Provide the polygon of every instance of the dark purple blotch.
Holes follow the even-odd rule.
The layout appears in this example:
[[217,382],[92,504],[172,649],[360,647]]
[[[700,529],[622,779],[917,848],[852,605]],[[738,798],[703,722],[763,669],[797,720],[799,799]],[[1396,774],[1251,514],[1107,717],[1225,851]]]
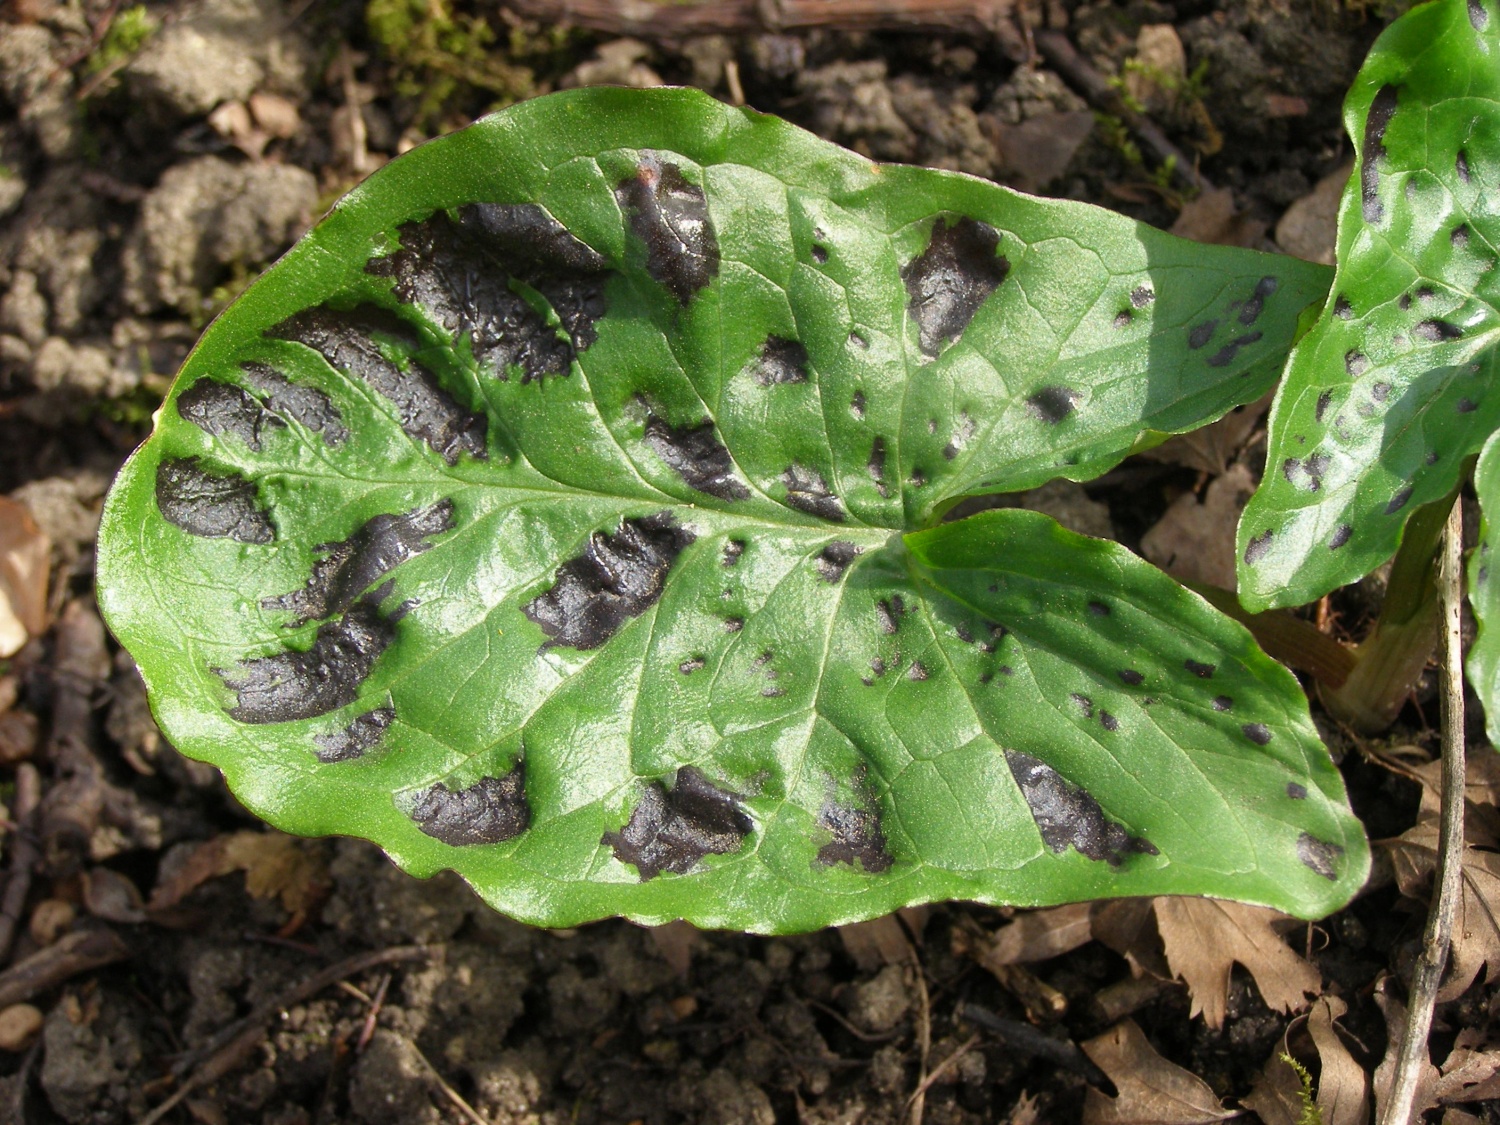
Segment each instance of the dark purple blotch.
[[644,882],[664,873],[687,874],[707,855],[738,853],[754,824],[740,804],[738,794],[715,786],[697,767],[687,766],[678,769],[671,790],[656,780],[646,785],[627,823],[619,831],[605,832],[600,843],[611,848],[618,862],[633,865]]

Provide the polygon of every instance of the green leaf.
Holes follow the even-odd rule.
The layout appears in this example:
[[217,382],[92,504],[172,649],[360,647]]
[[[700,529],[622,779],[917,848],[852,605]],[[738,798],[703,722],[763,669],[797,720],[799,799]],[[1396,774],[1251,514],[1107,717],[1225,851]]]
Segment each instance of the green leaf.
[[1347,900],[1365,876],[1368,850],[1294,680],[1257,650],[1245,632],[1120,547],[1067,534],[1045,517],[1009,510],[915,532],[966,493],[1097,471],[1120,459],[1145,430],[1184,430],[1261,393],[1327,271],[1235,250],[1193,247],[1100,210],[1039,201],[957,175],[875,165],[782,123],[685,91],[581,90],[526,103],[395,161],[356,191],[209,330],[106,504],[99,577],[108,620],[140,664],[164,732],[181,750],[221,766],[241,801],[285,830],[367,836],[416,874],[455,867],[497,908],[556,926],[611,914],[767,931],[799,930],[947,897],[1038,904],[1109,895],[1210,892],[1319,916]]
[[1479,628],[1467,659],[1467,675],[1485,709],[1490,744],[1500,746],[1500,638],[1500,581],[1491,575],[1494,535],[1494,514],[1500,511],[1500,435],[1495,435],[1486,444],[1475,467],[1474,484],[1483,515],[1477,547],[1468,561],[1469,598]]
[[1393,555],[1411,512],[1448,494],[1462,476],[1465,462],[1500,424],[1500,394],[1494,393],[1500,276],[1495,269],[1500,236],[1500,17],[1492,0],[1439,0],[1406,13],[1379,37],[1346,101],[1345,120],[1359,157],[1339,214],[1336,279],[1324,314],[1294,351],[1271,413],[1267,474],[1239,523],[1239,586],[1243,603],[1252,611],[1307,602],[1368,573]]

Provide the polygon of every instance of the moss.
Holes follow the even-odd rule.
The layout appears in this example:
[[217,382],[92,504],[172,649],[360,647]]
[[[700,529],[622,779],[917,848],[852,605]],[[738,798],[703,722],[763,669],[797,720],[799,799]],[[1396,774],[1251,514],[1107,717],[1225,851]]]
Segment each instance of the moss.
[[417,99],[416,124],[430,126],[478,96],[487,103],[484,108],[497,109],[540,92],[534,68],[567,49],[571,38],[564,31],[529,32],[519,27],[508,28],[502,45],[500,33],[484,16],[461,11],[452,0],[368,0],[365,19],[371,36],[392,69],[393,86],[399,95]]
[[99,45],[89,56],[85,65],[86,72],[92,74],[114,68],[136,54],[160,25],[143,4],[123,9],[116,14]]

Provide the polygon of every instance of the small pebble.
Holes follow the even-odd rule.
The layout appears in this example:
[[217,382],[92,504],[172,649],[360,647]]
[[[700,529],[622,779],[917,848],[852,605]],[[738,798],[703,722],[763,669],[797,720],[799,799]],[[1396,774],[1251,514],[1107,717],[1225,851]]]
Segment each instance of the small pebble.
[[41,1031],[44,1023],[44,1014],[31,1004],[20,1003],[0,1010],[0,1051],[19,1052],[29,1047]]
[[42,901],[34,908],[29,921],[29,934],[39,947],[49,946],[55,942],[70,929],[76,916],[76,910],[72,904],[62,899],[51,898]]

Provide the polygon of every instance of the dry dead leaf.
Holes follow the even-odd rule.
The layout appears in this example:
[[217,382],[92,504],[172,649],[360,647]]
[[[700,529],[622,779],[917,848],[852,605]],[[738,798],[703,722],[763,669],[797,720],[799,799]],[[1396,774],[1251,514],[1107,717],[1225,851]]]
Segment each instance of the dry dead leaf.
[[1215,476],[1224,474],[1239,456],[1269,409],[1274,395],[1272,391],[1255,402],[1238,407],[1215,422],[1190,433],[1173,436],[1159,445],[1139,453],[1142,458],[1162,463],[1179,465]]
[[1232,964],[1239,963],[1249,971],[1268,1007],[1286,1013],[1307,1007],[1307,995],[1317,993],[1322,983],[1318,971],[1286,945],[1272,924],[1288,920],[1286,916],[1266,908],[1216,900],[1165,895],[1152,901],[1170,972],[1186,981],[1191,995],[1191,1015],[1202,1013],[1211,1029],[1223,1026]]
[[1185,48],[1175,28],[1170,24],[1149,24],[1141,27],[1136,39],[1135,66],[1127,67],[1124,76],[1125,91],[1134,101],[1143,106],[1148,115],[1158,116],[1170,112],[1175,106],[1187,75]]
[[842,925],[836,928],[845,950],[863,972],[871,972],[885,965],[909,963],[912,956],[912,946],[896,915],[892,914],[861,922]]
[[1316,1095],[1316,1102],[1324,1125],[1364,1125],[1369,1118],[1370,1093],[1368,1076],[1344,1045],[1334,1025],[1335,1021],[1347,1012],[1347,1004],[1337,997],[1324,996],[1315,1001],[1308,1017],[1307,1028],[1319,1055],[1320,1067]]
[[1250,1094],[1240,1099],[1241,1104],[1255,1113],[1265,1125],[1299,1125],[1303,1112],[1301,1078],[1286,1059],[1285,1038],[1272,1053],[1261,1073],[1257,1077]]
[[1127,960],[1133,974],[1137,977],[1148,975],[1166,980],[1172,980],[1172,972],[1164,958],[1152,898],[1130,898],[1094,904],[1092,927],[1094,937]]
[[1332,266],[1334,259],[1338,209],[1344,188],[1354,168],[1351,161],[1318,182],[1310,193],[1292,203],[1276,226],[1275,239],[1278,245],[1288,253],[1306,260]]
[[1022,191],[1038,191],[1065,172],[1077,151],[1095,128],[1096,121],[1090,110],[1043,112],[1014,125],[998,121],[988,114],[982,119],[1000,157],[1000,179]]
[[1235,589],[1235,531],[1241,512],[1255,489],[1255,479],[1243,464],[1235,464],[1208,485],[1201,503],[1196,495],[1187,493],[1177,498],[1160,519],[1141,539],[1141,555],[1181,581],[1211,585],[1230,590]]
[[1206,191],[1185,205],[1171,228],[1169,233],[1204,243],[1254,248],[1260,246],[1267,227],[1266,223],[1252,218],[1236,209],[1231,188],[1220,188]]
[[[1487,981],[1500,980],[1500,853],[1479,850],[1470,844],[1464,848],[1460,899],[1454,917],[1449,964],[1437,996],[1438,1003],[1453,1000],[1468,990],[1482,968],[1487,971]],[[1438,819],[1424,814],[1416,826],[1394,840],[1383,842],[1390,855],[1399,888],[1404,895],[1425,902],[1430,891],[1431,877],[1436,865],[1438,838]]]
[[1002,1125],[1039,1125],[1041,1120],[1039,1103],[1038,1099],[1023,1091]]
[[664,924],[648,927],[648,932],[657,951],[679,977],[686,978],[690,974],[693,951],[701,936],[700,931],[685,920],[678,919]]
[[[1373,997],[1385,1019],[1387,1035],[1387,1047],[1383,1059],[1374,1071],[1372,1086],[1376,1109],[1375,1120],[1385,1121],[1385,1106],[1394,1076],[1396,1061],[1407,1018],[1407,1009],[1394,993],[1392,976],[1385,974],[1376,982]],[[1434,1092],[1440,1073],[1426,1057],[1419,1058],[1415,1095],[1412,1105],[1412,1120],[1419,1120],[1425,1110],[1437,1104]]]
[[11,657],[32,637],[44,633],[48,625],[47,599],[51,543],[38,527],[29,509],[18,501],[0,495],[0,657]]
[[1226,1110],[1207,1084],[1188,1071],[1167,1061],[1154,1050],[1136,1023],[1127,1019],[1100,1036],[1081,1044],[1082,1049],[1116,1086],[1119,1096],[1111,1098],[1091,1087],[1087,1092],[1082,1120],[1085,1125],[1205,1125],[1239,1115],[1238,1111]]
[[284,909],[294,917],[304,914],[318,899],[327,887],[327,872],[320,854],[294,837],[279,832],[247,830],[210,839],[194,850],[177,870],[156,885],[147,908],[152,914],[170,910],[206,880],[242,870],[247,890],[254,899],[278,897]]
[[1441,1103],[1482,1101],[1500,1097],[1500,1048],[1486,1042],[1485,1036],[1478,1028],[1465,1028],[1459,1032],[1449,1056],[1441,1068],[1441,1076],[1434,1087],[1434,1098]]
[[972,955],[983,964],[1005,965],[1042,961],[1071,951],[1092,940],[1092,904],[1082,903],[1019,913],[1011,923],[999,929],[984,943],[977,943]]

